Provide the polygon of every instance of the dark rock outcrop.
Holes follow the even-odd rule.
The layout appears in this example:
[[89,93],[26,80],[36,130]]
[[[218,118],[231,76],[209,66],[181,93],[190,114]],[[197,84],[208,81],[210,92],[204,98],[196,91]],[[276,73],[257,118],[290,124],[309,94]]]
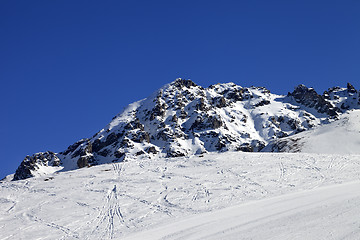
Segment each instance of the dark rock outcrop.
[[357,92],[353,85],[349,83],[347,83],[347,91],[350,93],[357,93]]
[[171,84],[174,86],[179,89],[182,89],[184,87],[188,88],[193,87],[199,86],[197,85],[193,82],[194,81],[182,79],[178,79],[176,80]]
[[316,110],[320,113],[324,113],[331,117],[334,117],[338,115],[338,109],[335,107],[330,103],[326,101],[324,96],[319,95],[313,88],[308,88],[304,85],[298,85],[293,92],[289,94],[289,95],[293,97],[296,102],[310,108],[314,108]]
[[56,155],[56,154],[50,151],[46,151],[48,152],[43,152],[37,153],[31,156],[26,156],[25,158],[15,172],[13,180],[19,180],[29,178],[34,176],[33,171],[36,171],[39,167],[40,166],[51,166],[55,167],[60,166],[60,160]]
[[261,100],[259,103],[255,104],[255,107],[258,107],[270,104],[270,101],[266,100]]

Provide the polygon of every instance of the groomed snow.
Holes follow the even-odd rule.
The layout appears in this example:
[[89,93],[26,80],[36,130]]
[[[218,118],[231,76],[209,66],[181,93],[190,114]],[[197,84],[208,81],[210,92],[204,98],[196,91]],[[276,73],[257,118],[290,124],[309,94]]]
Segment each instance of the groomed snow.
[[285,239],[359,239],[360,233],[360,223],[358,217],[360,213],[359,203],[360,205],[360,182],[351,183],[338,185],[294,193],[247,203],[207,213],[185,218],[170,224],[166,224],[157,228],[131,235],[124,239],[128,240],[145,239],[149,240],[162,239],[228,239]]
[[229,152],[188,158],[158,159],[131,161],[122,163],[108,164],[14,182],[4,182],[0,184],[0,239],[190,239],[354,239],[358,239],[360,226],[359,216],[360,192],[360,155],[290,154],[252,153]]

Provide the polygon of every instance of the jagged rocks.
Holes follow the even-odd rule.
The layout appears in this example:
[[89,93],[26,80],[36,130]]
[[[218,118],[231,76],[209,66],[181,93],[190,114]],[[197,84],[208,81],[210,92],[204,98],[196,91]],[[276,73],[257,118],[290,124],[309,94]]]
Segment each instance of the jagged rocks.
[[130,149],[134,147],[134,144],[129,140],[131,139],[125,138],[120,142],[120,148],[126,148]]
[[197,103],[195,107],[196,109],[197,110],[205,112],[209,110],[209,107],[205,104],[205,100],[204,98],[200,98],[198,103]]
[[209,124],[210,122],[210,126],[213,130],[214,129],[220,128],[223,124],[224,123],[220,120],[218,119],[221,119],[216,116],[212,117],[214,116],[210,116],[208,120]]
[[254,152],[254,150],[250,143],[244,143],[236,149],[237,151],[248,152]]
[[63,152],[61,152],[61,154],[66,155],[70,153],[75,151],[80,145],[87,141],[88,141],[87,137],[86,139],[82,139],[71,145]]
[[289,95],[292,96],[295,100],[295,101],[307,107],[316,109],[319,113],[324,113],[332,117],[336,116],[338,115],[337,110],[337,108],[335,107],[330,103],[325,100],[325,97],[318,95],[316,91],[312,88],[308,88],[304,85],[300,85],[295,88],[295,90]]
[[255,107],[258,107],[270,104],[270,101],[264,99],[259,102],[260,103],[255,104]]
[[349,83],[347,83],[347,90],[349,93],[353,93],[353,94],[357,93],[357,92],[353,85]]
[[187,80],[179,78],[180,79],[177,79],[171,84],[175,87],[179,89],[182,89],[184,87],[188,88],[193,87],[199,86],[197,85],[192,81],[191,80]]
[[244,92],[246,92],[246,90],[244,89],[226,89],[221,93],[225,98],[234,101],[232,102],[242,101],[244,98]]
[[156,137],[157,140],[161,140],[167,142],[168,142],[174,139],[174,137],[172,133],[171,133],[169,128],[165,129],[164,129],[160,131],[159,131]]
[[56,154],[50,151],[46,151],[48,152],[43,152],[37,153],[31,156],[26,156],[25,158],[17,169],[14,175],[13,180],[17,180],[29,178],[34,176],[33,172],[37,170],[41,166],[45,166],[56,167],[60,166],[60,160],[56,155]]
[[151,121],[155,119],[157,117],[163,117],[165,116],[166,104],[157,103],[154,108],[150,111],[150,119]]
[[120,152],[118,149],[116,152],[115,150],[114,156],[119,159],[123,158],[124,156],[125,158],[125,153],[120,150]]
[[82,142],[78,149],[70,156],[73,158],[75,158],[79,156],[84,156],[92,153],[92,145],[89,139],[86,139],[88,140]]
[[267,145],[265,150],[269,152],[293,152],[293,153],[302,151],[301,150],[302,144],[299,140],[302,140],[299,138],[287,138],[289,139],[279,140],[275,141],[271,143],[268,146]]
[[149,143],[150,141],[150,137],[148,133],[144,131],[139,131],[137,132],[132,134],[131,136],[131,140],[134,142],[140,143],[145,142]]
[[181,109],[179,116],[180,117],[178,118],[185,119],[189,116],[188,115],[184,110],[185,109]]
[[80,168],[86,167],[90,166],[89,162],[89,158],[90,160],[91,158],[87,156],[82,156],[78,159],[77,164],[77,166]]
[[178,122],[178,118],[177,115],[173,115],[171,120],[172,122],[177,123]]
[[137,117],[135,120],[126,124],[124,128],[128,130],[132,130],[139,129],[143,131],[144,129],[143,123],[142,125]]
[[199,130],[214,129],[221,128],[219,127],[223,126],[223,122],[221,121],[221,117],[217,116],[215,116],[204,114],[206,115],[201,116],[201,115],[197,117],[193,124],[191,125],[190,129],[193,130]]
[[170,158],[171,157],[183,157],[187,155],[186,151],[176,149],[172,149],[172,148],[168,150],[166,156],[166,157]]
[[257,140],[255,140],[250,143],[244,143],[240,145],[240,146],[236,148],[237,151],[248,152],[258,152],[262,150],[265,146],[265,143],[261,141]]
[[106,157],[112,152],[108,149],[104,149],[101,151],[97,152],[97,154],[99,154],[101,156]]
[[359,103],[360,93],[356,90],[354,86],[349,83],[348,83],[346,88],[334,87],[328,89],[328,91],[325,91],[323,95],[325,99],[329,102],[330,102],[335,106],[337,107],[337,112],[341,112],[343,113],[349,110],[354,109],[359,109]]
[[96,139],[92,144],[92,148],[94,152],[98,152],[99,151],[105,147],[106,147],[117,142],[122,136],[122,134],[120,133],[111,132],[106,138],[105,141],[102,141],[102,139]]
[[80,168],[91,166],[96,164],[96,160],[93,155],[93,149],[90,140],[85,141],[87,142],[82,143],[81,148],[78,149],[72,156],[73,158],[79,157],[77,161],[77,166]]
[[149,146],[146,150],[147,153],[157,154],[158,152],[154,146],[150,147]]
[[212,104],[217,107],[220,108],[226,107],[228,105],[224,97],[222,95],[221,97],[217,97],[213,98]]
[[136,152],[135,155],[135,156],[139,156],[145,154],[145,152],[141,150],[141,151]]

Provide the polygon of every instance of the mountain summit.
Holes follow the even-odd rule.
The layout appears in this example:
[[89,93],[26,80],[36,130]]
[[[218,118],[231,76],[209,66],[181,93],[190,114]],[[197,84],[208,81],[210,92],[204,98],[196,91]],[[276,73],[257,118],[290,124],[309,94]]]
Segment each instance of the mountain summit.
[[[164,86],[147,98],[131,104],[122,112],[113,118],[111,122],[92,137],[83,139],[69,146],[65,151],[58,153],[49,151],[28,156],[24,159],[16,171],[13,179],[18,180],[54,172],[61,170],[66,171],[106,163],[128,161],[139,158],[170,157],[188,156],[212,152],[236,151],[253,152],[261,151],[266,146],[281,138],[287,137],[339,119],[342,114],[349,110],[360,108],[359,92],[349,83],[346,88],[334,87],[320,95],[313,89],[302,85],[297,86],[293,91],[286,96],[274,94],[264,87],[242,87],[233,83],[217,84],[204,88],[189,80],[177,79],[171,83]],[[267,148],[273,150],[277,148]]]

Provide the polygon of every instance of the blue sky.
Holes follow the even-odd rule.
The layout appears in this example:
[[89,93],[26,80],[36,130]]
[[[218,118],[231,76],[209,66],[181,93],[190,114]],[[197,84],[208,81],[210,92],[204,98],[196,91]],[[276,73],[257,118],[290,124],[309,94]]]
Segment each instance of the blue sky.
[[265,86],[275,93],[285,94],[301,83],[312,87],[321,92],[334,85],[346,86],[347,81],[360,88],[358,83],[360,72],[360,1],[351,0],[343,1],[192,1],[46,1],[22,1],[2,0],[0,4],[0,66],[1,94],[0,99],[2,111],[0,122],[0,178],[13,172],[26,155],[48,150],[59,152],[81,138],[90,137],[104,126],[128,104],[146,97],[163,85],[179,77],[188,78],[205,87],[220,82],[233,82],[243,86]]

